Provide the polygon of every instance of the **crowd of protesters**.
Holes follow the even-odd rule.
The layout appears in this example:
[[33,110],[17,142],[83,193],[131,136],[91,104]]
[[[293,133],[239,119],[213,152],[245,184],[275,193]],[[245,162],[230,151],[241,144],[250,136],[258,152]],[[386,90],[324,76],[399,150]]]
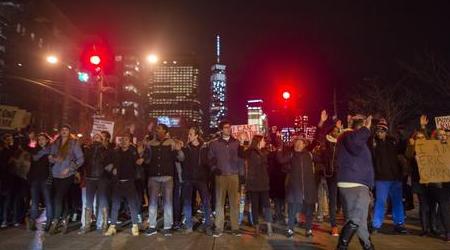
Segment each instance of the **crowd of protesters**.
[[[321,112],[316,139],[312,141],[297,136],[290,142],[283,143],[276,127],[272,128],[266,136],[256,135],[248,142],[232,136],[231,123],[224,121],[219,126],[220,134],[205,140],[200,129],[195,127],[189,129],[186,142],[171,137],[169,128],[161,123],[140,141],[134,141],[130,133],[117,134],[117,144],[113,143],[110,134],[105,131],[93,135],[89,143],[82,142],[75,136],[69,124],[61,126],[58,135],[52,138],[45,133],[29,132],[27,136],[18,137],[8,133],[2,134],[0,145],[0,216],[1,228],[25,224],[29,230],[36,230],[39,226],[50,234],[67,233],[70,224],[80,213],[81,227],[78,233],[85,234],[95,229],[107,236],[117,234],[118,224],[131,220],[131,234],[136,236],[142,233],[150,237],[159,231],[167,237],[177,230],[187,234],[197,230],[219,238],[230,225],[232,235],[240,236],[244,202],[248,215],[248,223],[254,227],[254,235],[258,236],[263,231],[270,236],[274,233],[273,224],[286,225],[286,236],[294,238],[296,225],[303,223],[306,237],[313,237],[314,220],[321,222],[327,216],[331,227],[330,234],[339,238],[338,249],[346,249],[354,234],[358,236],[363,249],[374,249],[370,235],[380,233],[388,209],[392,215],[394,233],[407,234],[404,211],[413,207],[413,193],[417,194],[423,236],[443,234],[446,241],[450,241],[450,183],[421,184],[414,146],[419,140],[440,140],[442,144],[448,141],[446,131],[436,129],[432,134],[427,130],[428,118],[421,115],[419,125],[409,138],[402,133],[390,134],[388,121],[381,119],[372,126],[372,117],[357,115],[348,117],[346,126],[339,120],[330,121],[326,111]],[[345,220],[339,232],[337,216],[342,210]],[[160,214],[164,218],[161,226],[157,221]],[[260,217],[264,218],[265,225],[261,226]],[[39,214],[45,207],[45,214]]]

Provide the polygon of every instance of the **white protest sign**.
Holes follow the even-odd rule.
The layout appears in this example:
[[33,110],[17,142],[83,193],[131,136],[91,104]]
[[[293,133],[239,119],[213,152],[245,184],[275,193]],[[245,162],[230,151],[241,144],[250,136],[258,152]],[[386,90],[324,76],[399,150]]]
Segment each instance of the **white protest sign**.
[[441,129],[448,131],[450,131],[450,116],[441,116],[439,117],[435,117],[436,128]]
[[112,137],[113,134],[114,128],[114,122],[112,121],[103,120],[99,119],[94,119],[93,122],[93,126],[91,134],[92,136],[103,131],[108,131]]

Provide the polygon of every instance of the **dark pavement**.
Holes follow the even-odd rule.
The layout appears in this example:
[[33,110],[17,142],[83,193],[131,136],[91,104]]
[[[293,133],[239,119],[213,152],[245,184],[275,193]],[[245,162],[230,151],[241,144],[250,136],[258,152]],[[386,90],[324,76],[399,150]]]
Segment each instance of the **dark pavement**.
[[[142,234],[137,237],[131,236],[130,225],[124,226],[118,234],[113,237],[105,237],[95,231],[82,236],[77,234],[79,225],[73,225],[70,232],[64,236],[60,234],[51,236],[41,231],[33,232],[26,231],[24,227],[4,229],[0,231],[0,249],[5,250],[28,249],[88,249],[92,250],[109,249],[181,249],[209,250],[242,249],[248,250],[277,249],[334,249],[338,239],[329,235],[330,228],[327,223],[322,223],[314,231],[314,237],[310,239],[304,237],[304,229],[298,227],[294,239],[288,239],[284,236],[285,226],[276,225],[274,235],[269,238],[263,234],[256,239],[251,227],[242,226],[243,234],[240,238],[227,233],[219,238],[209,237],[203,234],[195,232],[189,235],[185,235],[181,233],[176,233],[171,237],[165,237],[160,234],[148,237]],[[450,250],[450,244],[438,238],[421,237],[417,235],[420,229],[417,218],[408,217],[408,223],[409,235],[396,235],[392,233],[392,225],[387,220],[382,232],[372,236],[376,249],[406,249],[411,250],[416,249]],[[350,249],[361,249],[356,236],[351,245]]]

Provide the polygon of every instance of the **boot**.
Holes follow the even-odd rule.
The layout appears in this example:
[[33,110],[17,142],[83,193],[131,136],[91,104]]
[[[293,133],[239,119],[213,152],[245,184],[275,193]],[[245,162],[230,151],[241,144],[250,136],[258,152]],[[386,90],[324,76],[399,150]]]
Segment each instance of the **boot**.
[[269,237],[272,236],[273,232],[272,225],[272,223],[267,223],[267,234]]
[[85,234],[89,232],[90,232],[91,227],[91,223],[92,213],[90,209],[89,208],[85,208],[84,225],[84,227],[82,227],[79,233],[80,234]]
[[131,232],[133,236],[139,236],[139,229],[137,224],[133,224],[132,227]]
[[61,223],[62,228],[61,231],[62,234],[67,234],[68,232],[68,227],[70,219],[70,216],[68,216],[62,220]]
[[338,244],[336,249],[339,250],[347,250],[348,248],[348,246],[352,238],[356,232],[359,226],[353,223],[352,221],[348,221],[344,226],[341,231],[341,233],[339,237]]
[[364,250],[375,250],[374,246],[370,238],[369,237],[370,245],[367,246],[365,243],[365,242],[360,239],[359,240],[361,245],[363,249]]
[[48,229],[49,234],[53,235],[57,233],[58,226],[59,222],[58,219],[54,219],[50,222],[49,223],[49,231]]
[[102,208],[102,219],[103,217],[101,228],[102,226],[102,231],[105,233],[107,231],[108,227],[108,212],[107,208]]
[[259,236],[260,226],[261,225],[257,224],[255,226],[255,237],[258,237]]
[[114,225],[110,225],[108,229],[104,234],[104,236],[112,236],[116,234],[117,233],[116,228],[116,226]]

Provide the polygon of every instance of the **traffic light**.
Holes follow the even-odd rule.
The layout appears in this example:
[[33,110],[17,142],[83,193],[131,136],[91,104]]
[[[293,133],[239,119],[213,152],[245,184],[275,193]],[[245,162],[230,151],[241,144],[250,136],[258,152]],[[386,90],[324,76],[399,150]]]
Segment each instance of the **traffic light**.
[[78,72],[78,80],[83,83],[87,83],[89,80],[89,74],[86,72]]
[[94,42],[86,43],[83,47],[80,58],[81,63],[81,67],[80,67],[83,72],[89,72],[93,74],[99,73],[101,71],[105,73],[110,73],[113,71],[114,61],[114,56],[109,46],[103,41],[92,41]]
[[289,91],[284,91],[282,94],[283,99],[286,101],[289,99],[290,99],[291,95]]
[[101,60],[100,56],[96,55],[92,55],[90,58],[90,63],[96,66],[99,66],[101,62]]

